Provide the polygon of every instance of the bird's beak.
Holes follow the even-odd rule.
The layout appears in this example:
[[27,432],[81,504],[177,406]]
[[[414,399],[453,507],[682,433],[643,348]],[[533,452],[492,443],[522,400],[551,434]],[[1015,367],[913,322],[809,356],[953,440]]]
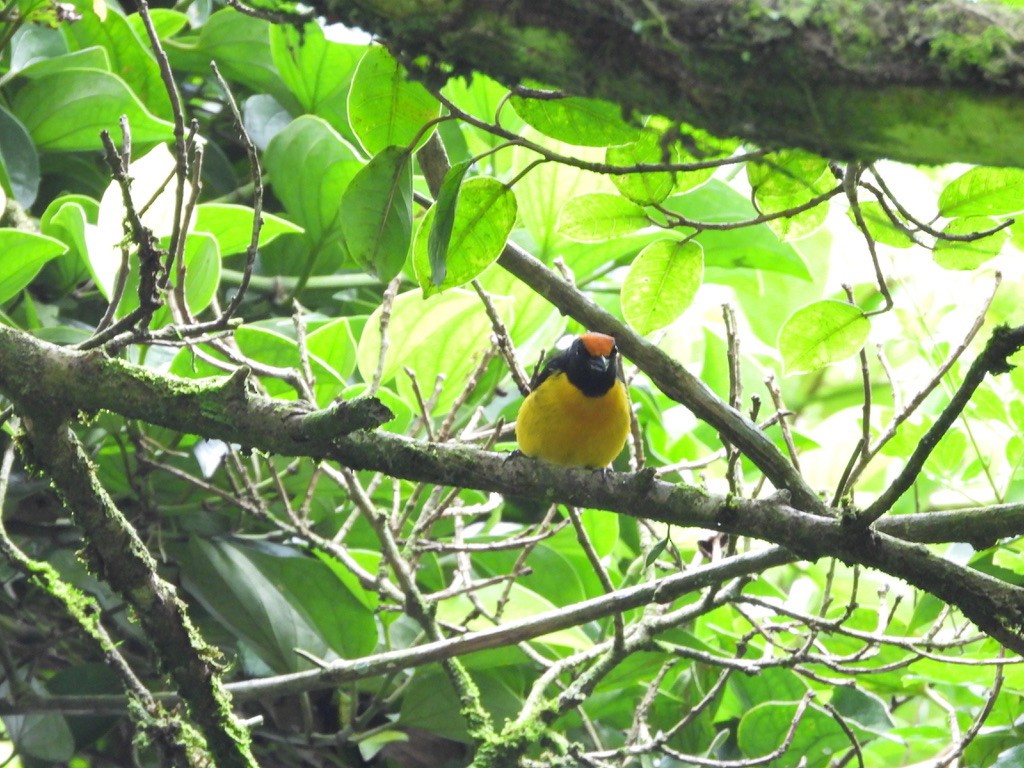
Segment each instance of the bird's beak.
[[612,361],[610,356],[593,356],[589,358],[588,364],[591,369],[597,372],[602,373],[606,372],[609,368]]

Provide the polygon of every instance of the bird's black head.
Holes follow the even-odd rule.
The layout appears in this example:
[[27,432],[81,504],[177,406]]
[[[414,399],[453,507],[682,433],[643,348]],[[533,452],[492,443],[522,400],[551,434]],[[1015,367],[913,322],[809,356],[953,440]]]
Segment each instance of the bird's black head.
[[618,354],[614,338],[600,333],[586,333],[576,338],[563,354],[565,358],[563,367],[570,381],[589,397],[599,397],[608,392],[614,384],[618,373]]

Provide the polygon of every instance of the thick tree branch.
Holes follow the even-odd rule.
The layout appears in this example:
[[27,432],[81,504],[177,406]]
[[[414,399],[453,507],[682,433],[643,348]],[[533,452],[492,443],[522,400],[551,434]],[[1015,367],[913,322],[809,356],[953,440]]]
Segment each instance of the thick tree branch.
[[[427,443],[388,433],[356,432],[332,439],[321,434],[285,441],[298,455],[332,459],[355,469],[367,469],[410,480],[492,491],[607,510],[682,526],[706,528],[753,537],[778,544],[809,560],[831,555],[893,574],[959,608],[971,621],[1013,650],[1024,653],[1024,590],[935,556],[922,547],[879,533],[844,524],[839,518],[803,512],[788,505],[786,499],[748,500],[709,495],[699,489],[657,481],[652,472],[599,474],[586,470],[567,470],[524,458],[512,458],[459,445]],[[20,409],[93,410],[102,408],[123,414],[127,406],[118,389],[109,385],[120,376],[134,386],[149,373],[121,361],[101,361],[95,365],[81,365],[81,355],[0,325],[0,390],[13,397]],[[239,441],[256,449],[278,452],[281,432],[290,421],[289,406],[301,421],[303,414],[293,405],[268,408],[266,400],[240,390],[234,405],[243,423],[256,424],[255,413],[272,422],[243,432],[217,418],[203,420],[202,426],[213,430],[205,436]],[[161,385],[165,391],[152,389],[147,421],[182,431],[195,432],[190,408],[167,408],[168,402],[195,395],[193,390],[209,391],[210,386],[166,377]],[[82,498],[68,501],[94,505],[97,490],[89,483]],[[60,488],[84,482],[86,477],[65,478],[54,476]],[[73,387],[64,386],[69,368],[79,376]],[[56,440],[37,429],[32,440]],[[43,468],[62,472],[67,460]],[[103,533],[91,533],[89,541],[103,540]],[[24,401],[26,388],[37,400]],[[32,360],[33,368],[24,368],[24,360]],[[169,394],[177,388],[187,389],[186,393]],[[243,413],[252,403],[252,413]]]
[[85,554],[91,565],[133,608],[141,624],[188,705],[192,716],[202,731],[216,764],[231,768],[250,768],[256,764],[250,752],[248,733],[235,719],[231,711],[230,700],[221,683],[216,650],[205,644],[192,624],[173,587],[156,574],[156,562],[98,481],[77,437],[66,423],[54,420],[29,408],[22,412],[27,432],[27,447],[31,462],[47,473],[64,499],[76,523],[83,529],[87,543]]
[[312,5],[328,19],[366,28],[411,57],[425,54],[435,63],[427,78],[480,71],[511,85],[531,78],[575,95],[597,96],[645,113],[661,114],[725,135],[738,136],[764,146],[801,146],[830,157],[864,160],[886,157],[913,163],[967,162],[992,165],[1022,165],[1024,134],[999,128],[1024,122],[1024,12],[1019,8],[960,0],[888,0],[797,0],[524,0],[514,3],[474,0],[413,4],[400,0],[317,0]]

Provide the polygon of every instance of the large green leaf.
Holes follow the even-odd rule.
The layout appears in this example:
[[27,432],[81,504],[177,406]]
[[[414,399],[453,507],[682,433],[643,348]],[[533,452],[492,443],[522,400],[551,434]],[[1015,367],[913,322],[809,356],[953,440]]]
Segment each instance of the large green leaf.
[[7,301],[27,286],[38,273],[46,262],[63,254],[68,249],[65,244],[51,237],[17,229],[0,229],[0,254],[4,254],[0,261],[0,304]]
[[[894,223],[886,211],[878,201],[867,201],[859,203],[861,214],[869,235],[877,242],[900,248],[907,248],[913,246],[913,241],[908,233]],[[849,218],[856,223],[856,218],[852,207],[848,212]]]
[[274,190],[292,220],[304,228],[307,251],[317,255],[330,266],[339,267],[347,255],[341,239],[340,213],[342,196],[353,178],[363,166],[354,149],[321,117],[303,116],[294,121],[270,142],[263,160]]
[[[829,756],[837,754],[850,746],[849,736],[830,715],[812,703],[805,711],[794,738],[785,754],[770,764],[779,768],[799,765],[804,760],[806,765],[824,765]],[[743,756],[751,759],[764,756],[778,747],[783,741],[794,719],[798,704],[793,702],[766,702],[753,708],[742,717],[737,733],[737,741]],[[871,735],[863,731],[852,721],[846,724],[855,732],[860,744],[870,739]]]
[[[640,205],[652,205],[662,202],[675,188],[674,174],[667,172],[647,172],[634,174],[612,175],[612,180],[622,195]],[[674,161],[674,153],[662,147],[660,134],[651,130],[644,130],[636,142],[608,148],[605,158],[609,164],[624,166],[659,164]],[[709,169],[705,178],[709,177],[714,169]]]
[[341,231],[348,253],[361,268],[376,275],[385,283],[398,274],[407,259],[412,237],[412,160],[403,148],[393,146],[386,148],[373,157],[352,179],[341,200]]
[[279,674],[310,667],[294,650],[301,649],[320,657],[328,657],[331,652],[345,658],[354,658],[370,652],[376,643],[376,632],[372,614],[321,561],[307,557],[285,547],[264,545],[260,550],[226,541],[193,538],[176,552],[186,589],[212,614],[233,633],[251,646],[265,663]]
[[339,43],[327,40],[320,25],[316,23],[309,23],[300,29],[290,25],[274,24],[270,30],[270,44],[272,59],[281,78],[305,113],[321,116],[338,131],[349,132],[346,109],[347,93],[356,67],[365,50],[365,46]]
[[703,248],[694,241],[683,242],[666,239],[655,242],[643,249],[633,262],[623,282],[621,293],[622,312],[626,320],[642,335],[664,327],[678,318],[692,302],[702,282],[703,270]]
[[105,6],[102,20],[92,8],[85,9],[81,18],[73,24],[64,24],[61,28],[67,40],[70,51],[81,50],[96,46],[102,47],[108,55],[111,71],[118,73],[151,113],[163,119],[172,119],[171,103],[161,76],[157,62],[150,48],[148,40],[140,37],[118,9]]
[[1024,169],[977,167],[969,170],[946,186],[939,198],[939,211],[942,216],[950,218],[957,217],[1013,214],[1024,210]]
[[531,98],[515,95],[509,99],[510,104],[524,121],[545,135],[575,145],[605,147],[635,142],[641,137],[641,130],[623,121],[621,106],[598,99],[578,97],[550,98]]
[[[453,289],[425,299],[419,289],[398,295],[392,307],[382,379],[385,383],[397,378],[399,392],[408,393],[412,402],[413,397],[404,369],[408,368],[416,375],[421,388],[432,389],[438,376],[444,377],[437,407],[442,410],[463,392],[466,380],[478,363],[483,352],[490,347],[491,325],[480,299],[474,292],[458,289]],[[379,306],[368,319],[359,340],[358,369],[364,381],[371,382],[377,369],[381,346],[380,329],[381,308]],[[510,300],[496,295],[493,300],[496,309],[506,324],[511,323]]]
[[186,40],[171,40],[164,43],[172,63],[175,67],[187,69],[205,77],[211,73],[210,62],[215,61],[223,75],[229,82],[242,84],[256,93],[270,93],[280,101],[290,97],[290,93],[282,81],[273,62],[270,43],[270,30],[272,26],[268,21],[243,14],[231,8],[223,8],[210,16],[201,26],[198,37]]
[[414,248],[414,266],[418,281],[426,296],[448,288],[464,284],[475,278],[500,255],[515,222],[517,211],[515,196],[509,188],[495,179],[480,177],[466,181],[459,193],[442,281],[433,283],[434,270],[428,251],[429,234],[436,225],[435,206],[428,211],[418,231]]
[[836,300],[824,300],[809,304],[795,311],[785,322],[779,332],[778,347],[788,374],[807,373],[856,354],[863,346],[870,330],[870,322],[861,310],[854,305]]
[[348,102],[349,121],[367,153],[376,154],[391,146],[405,147],[420,133],[424,125],[439,115],[440,105],[421,84],[410,80],[403,67],[380,45],[368,49],[359,63],[352,81]]
[[616,195],[604,193],[593,193],[576,196],[568,200],[562,208],[558,218],[557,230],[567,237],[580,242],[600,242],[606,239],[631,234],[651,225],[651,221],[642,207],[629,199]]
[[[198,232],[207,232],[217,239],[222,257],[245,252],[250,245],[253,221],[253,210],[245,206],[219,203],[207,203],[197,206],[193,229]],[[265,246],[281,235],[301,233],[302,228],[279,216],[263,212],[258,245]]]
[[134,144],[143,145],[170,139],[172,135],[172,124],[151,114],[120,77],[105,71],[77,69],[52,74],[30,81],[16,94],[11,109],[28,131],[38,149],[53,151],[95,151],[101,148],[100,133],[104,129],[119,138],[119,121],[122,115],[127,116]]

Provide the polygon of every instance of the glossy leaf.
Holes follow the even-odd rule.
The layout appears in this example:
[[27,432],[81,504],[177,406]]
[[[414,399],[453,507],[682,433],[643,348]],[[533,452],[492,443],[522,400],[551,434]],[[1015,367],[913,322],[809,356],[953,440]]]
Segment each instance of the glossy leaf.
[[27,83],[17,94],[12,103],[12,111],[26,128],[38,149],[53,151],[96,151],[101,148],[100,131],[105,130],[119,137],[119,121],[122,115],[127,115],[135,144],[144,145],[171,139],[173,124],[149,113],[122,79],[114,74],[97,70],[71,70],[45,76]]
[[67,250],[67,246],[58,240],[47,236],[21,230],[0,228],[0,253],[4,254],[0,261],[0,304],[7,301],[28,286],[46,262],[61,255]]
[[[251,240],[253,210],[245,206],[219,203],[207,203],[197,206],[195,222],[192,228],[198,232],[207,232],[216,238],[222,256],[246,252]],[[283,218],[264,212],[259,237],[259,246],[265,246],[281,235],[302,233],[302,228]]]
[[190,41],[166,41],[165,45],[173,64],[208,77],[210,70],[210,61],[216,61],[219,69],[230,82],[237,82],[246,86],[256,93],[268,93],[281,100],[290,94],[282,82],[273,61],[270,44],[270,25],[268,21],[240,13],[232,8],[222,8],[210,16],[202,25],[197,39]]
[[432,267],[429,256],[429,240],[437,221],[433,207],[425,216],[417,234],[414,250],[414,266],[418,281],[426,296],[469,282],[495,261],[502,252],[516,219],[517,209],[515,196],[509,188],[494,179],[481,177],[469,180],[462,186],[454,218],[444,278],[439,284],[432,283]]
[[795,312],[786,320],[779,333],[778,347],[788,374],[808,373],[854,355],[863,347],[870,330],[870,322],[858,307],[838,300],[823,300],[806,305]]
[[71,50],[81,50],[96,46],[102,47],[107,53],[111,71],[118,74],[151,113],[163,119],[172,119],[171,104],[155,58],[149,46],[148,38],[140,37],[122,13],[115,8],[106,8],[103,19],[93,9],[86,9],[77,23],[64,25],[62,28]]
[[336,129],[343,132],[348,131],[348,120],[346,112],[346,97],[355,69],[364,50],[364,46],[348,45],[327,40],[320,25],[316,23],[308,23],[301,29],[288,25],[272,24],[270,31],[270,45],[273,62],[281,78],[305,113],[321,116]]
[[341,657],[358,656],[371,650],[375,633],[372,616],[330,572],[324,564],[283,547],[273,547],[268,553],[225,541],[193,539],[177,551],[186,588],[223,624],[246,641],[275,672],[282,673],[308,668],[309,663],[295,653],[296,647],[323,658],[332,651]]
[[641,130],[623,121],[621,106],[598,99],[579,97],[547,98],[530,98],[514,95],[509,100],[510,104],[524,121],[545,135],[573,145],[604,147],[635,142],[640,138]]
[[576,196],[568,200],[559,213],[557,228],[560,233],[578,242],[599,242],[606,239],[634,233],[651,225],[650,220],[642,207],[624,197],[603,193],[594,193]]
[[[439,115],[440,105],[421,84],[410,80],[403,67],[380,45],[368,49],[360,62],[353,78],[348,101],[349,119],[352,127],[366,151],[374,155],[391,146],[405,147],[419,135],[424,125]],[[421,141],[428,137],[424,134]]]
[[703,250],[698,243],[666,239],[655,242],[643,249],[633,262],[622,284],[621,301],[623,316],[641,336],[664,327],[676,320],[694,300],[703,276]]
[[1013,214],[1024,210],[1024,170],[1015,168],[976,167],[969,170],[946,186],[939,197],[939,213],[946,218]]
[[412,169],[410,156],[400,147],[388,147],[379,153],[353,177],[341,200],[341,233],[349,254],[361,268],[377,276],[384,282],[390,281],[402,269],[409,251],[412,235]]
[[347,257],[341,238],[340,212],[342,196],[356,174],[363,166],[354,149],[321,117],[304,116],[297,119],[271,141],[264,158],[265,167],[270,175],[274,192],[281,201],[292,220],[305,229],[306,252],[319,255],[321,261],[338,267]]

